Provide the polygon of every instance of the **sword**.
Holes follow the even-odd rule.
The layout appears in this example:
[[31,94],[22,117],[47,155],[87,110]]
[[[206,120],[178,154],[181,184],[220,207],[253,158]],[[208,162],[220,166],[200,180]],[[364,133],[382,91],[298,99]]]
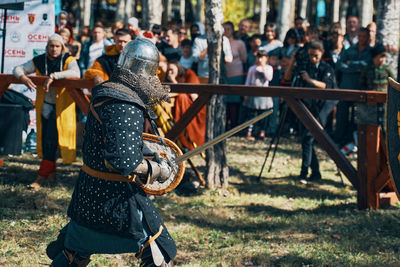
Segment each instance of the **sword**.
[[174,160],[176,164],[178,164],[192,157],[193,156],[198,154],[209,148],[222,141],[226,139],[245,128],[254,123],[266,117],[272,113],[274,111],[270,110],[269,110],[240,125],[239,125],[234,128],[203,144],[177,158]]

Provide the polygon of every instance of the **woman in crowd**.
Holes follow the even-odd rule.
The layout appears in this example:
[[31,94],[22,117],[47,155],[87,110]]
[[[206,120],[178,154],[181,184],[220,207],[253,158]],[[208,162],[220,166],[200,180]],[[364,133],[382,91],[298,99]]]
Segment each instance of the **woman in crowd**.
[[264,38],[261,48],[267,52],[271,51],[279,47],[281,47],[283,46],[282,42],[277,39],[278,35],[277,28],[275,24],[271,23],[267,23],[264,27]]
[[[206,114],[206,105],[201,110],[193,119],[186,128],[186,135],[185,133],[178,137],[178,141],[185,147],[189,149],[194,149],[194,147],[203,144],[205,140]],[[190,69],[184,69],[178,60],[171,60],[168,64],[168,68],[167,81],[173,83],[186,83],[199,84],[200,82],[195,72]],[[186,111],[199,96],[196,94],[186,94],[182,93],[177,95],[175,99],[175,104],[173,113],[175,121],[179,121],[179,120]]]
[[59,33],[63,39],[66,50],[65,52],[69,53],[72,56],[77,60],[79,60],[81,49],[81,43],[80,43],[77,41],[70,38],[71,37],[70,32],[68,29],[64,28],[60,30]]
[[[224,34],[228,39],[230,43],[233,58],[231,62],[226,62],[226,72],[229,84],[244,84],[245,74],[243,65],[246,64],[247,58],[247,53],[245,43],[241,40],[234,38],[234,26],[232,22],[228,21],[223,24],[224,30]],[[241,97],[237,95],[230,95],[225,97],[225,100],[227,104],[227,128],[229,129],[234,127],[238,124],[240,103],[241,103]]]

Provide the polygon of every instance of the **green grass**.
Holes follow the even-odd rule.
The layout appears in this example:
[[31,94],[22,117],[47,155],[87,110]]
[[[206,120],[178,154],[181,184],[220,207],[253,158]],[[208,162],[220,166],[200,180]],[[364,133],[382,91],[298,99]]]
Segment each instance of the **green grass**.
[[[178,254],[174,262],[178,266],[400,266],[400,205],[376,211],[358,211],[356,203],[356,193],[344,177],[344,185],[336,174],[336,167],[323,151],[318,149],[323,180],[315,183],[301,184],[294,178],[299,174],[300,158],[300,146],[295,140],[283,139],[278,151],[271,174],[265,170],[261,182],[256,182],[264,157],[268,142],[252,142],[234,137],[228,141],[228,160],[230,167],[230,183],[228,189],[200,190],[197,194],[185,195],[177,191],[154,199],[154,203],[159,209],[169,230],[178,245]],[[19,157],[5,157],[5,164],[0,170],[0,266],[47,266],[51,261],[44,255],[47,244],[56,237],[59,229],[68,222],[66,211],[80,164],[58,166],[58,184],[44,187],[36,192],[28,190],[24,186],[35,179],[39,161],[30,154]],[[136,266],[137,262],[132,254],[116,255],[94,255],[89,266]],[[203,172],[205,162],[195,156],[194,160]],[[351,160],[354,165],[356,160],[352,155]]]

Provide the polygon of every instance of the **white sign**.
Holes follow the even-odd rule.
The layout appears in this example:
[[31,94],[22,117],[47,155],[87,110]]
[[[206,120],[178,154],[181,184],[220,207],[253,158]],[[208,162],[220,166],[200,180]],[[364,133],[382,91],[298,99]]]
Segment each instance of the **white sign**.
[[[48,38],[55,32],[55,7],[54,0],[31,0],[24,3],[24,10],[7,10],[6,27],[6,41],[4,53],[4,73],[11,74],[14,67],[23,64],[34,57],[44,53]],[[16,90],[24,94],[35,101],[35,92],[30,92],[26,86],[13,84],[12,87]],[[4,10],[0,8],[0,26],[2,29],[4,18]],[[35,118],[31,116],[30,127],[36,128]],[[0,56],[2,49],[3,35],[0,30]],[[1,59],[0,62],[1,67]]]

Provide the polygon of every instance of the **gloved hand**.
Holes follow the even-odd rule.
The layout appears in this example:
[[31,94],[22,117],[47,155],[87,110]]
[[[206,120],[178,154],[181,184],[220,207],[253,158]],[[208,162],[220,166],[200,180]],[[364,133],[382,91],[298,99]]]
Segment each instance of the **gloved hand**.
[[170,178],[172,171],[172,169],[167,160],[161,158],[159,163],[156,163],[158,168],[153,169],[153,178],[154,178],[160,182],[164,182],[169,178]]

